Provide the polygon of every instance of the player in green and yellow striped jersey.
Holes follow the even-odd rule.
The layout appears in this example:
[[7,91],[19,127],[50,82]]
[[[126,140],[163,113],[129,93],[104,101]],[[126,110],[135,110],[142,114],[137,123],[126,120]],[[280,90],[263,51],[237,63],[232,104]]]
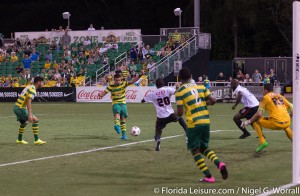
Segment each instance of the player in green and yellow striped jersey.
[[114,129],[118,132],[116,133],[120,134],[122,130],[122,137],[120,138],[125,140],[127,139],[126,132],[126,119],[128,115],[126,103],[126,87],[138,81],[139,80],[139,76],[133,79],[129,82],[123,79],[122,75],[120,73],[116,73],[114,76],[114,82],[110,83],[106,90],[101,93],[99,93],[99,97],[100,99],[106,95],[109,91],[111,94],[112,104],[112,108],[114,116]]
[[214,183],[215,181],[208,168],[205,163],[203,155],[209,158],[218,168],[222,175],[222,179],[227,179],[228,173],[226,167],[224,163],[220,161],[213,151],[208,148],[210,136],[210,123],[209,112],[206,105],[211,105],[215,104],[216,100],[215,98],[211,96],[210,91],[202,85],[197,85],[194,83],[190,83],[192,76],[190,70],[186,68],[182,68],[179,73],[179,76],[182,82],[182,84],[179,88],[175,94],[176,98],[177,110],[177,116],[182,116],[185,108],[185,113],[187,121],[187,126],[188,128],[186,132],[188,141],[188,148],[193,155],[198,168],[205,176],[205,178],[199,181],[204,182]]
[[28,142],[24,141],[22,138],[23,133],[24,133],[27,122],[28,121],[32,123],[32,128],[34,135],[35,145],[41,145],[46,143],[46,142],[39,139],[38,134],[39,133],[38,128],[38,119],[32,112],[31,103],[34,98],[36,94],[36,89],[43,87],[44,79],[45,78],[38,76],[34,78],[34,83],[33,85],[29,85],[25,87],[20,96],[17,100],[17,102],[16,102],[13,110],[17,117],[17,119],[20,123],[18,139],[17,138],[16,143],[21,144],[28,144]]

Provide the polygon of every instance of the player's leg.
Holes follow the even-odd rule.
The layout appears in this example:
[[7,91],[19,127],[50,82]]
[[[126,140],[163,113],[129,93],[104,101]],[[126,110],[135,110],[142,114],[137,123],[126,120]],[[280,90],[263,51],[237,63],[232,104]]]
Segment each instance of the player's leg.
[[123,105],[120,105],[121,109],[120,115],[121,119],[121,129],[122,135],[121,139],[123,140],[127,140],[128,139],[126,135],[126,118],[128,117],[128,113],[127,108],[125,104],[121,104]]
[[264,136],[262,132],[262,127],[270,129],[273,129],[277,127],[274,127],[274,123],[271,118],[266,117],[262,117],[256,122],[252,123],[252,125],[256,132],[259,139],[259,141],[260,145],[256,148],[256,152],[259,152],[265,148],[269,145],[267,141],[266,141]]
[[47,142],[40,139],[39,138],[38,134],[39,134],[38,122],[39,122],[37,117],[33,116],[32,130],[34,134],[34,140],[35,140],[34,144],[37,145],[42,145],[46,143]]
[[288,138],[292,141],[293,141],[293,132],[291,128],[289,127],[285,128],[284,130]]
[[233,118],[233,120],[237,126],[243,133],[239,138],[240,139],[244,139],[249,136],[251,135],[247,130],[246,128],[242,127],[241,128],[242,121],[241,119],[245,118],[245,117],[247,114],[248,109],[246,108],[244,108],[240,110]]
[[20,108],[16,106],[15,106],[13,110],[17,117],[17,119],[20,123],[19,129],[18,140],[17,138],[16,143],[21,144],[28,144],[28,142],[24,141],[22,137],[26,127],[28,118],[28,111],[24,108]]
[[113,107],[112,110],[113,108],[114,122],[114,128],[119,135],[121,133],[120,122],[120,116],[121,108],[119,104],[115,104],[111,107]]
[[191,152],[194,158],[195,164],[196,162],[197,167],[200,171],[200,172],[204,174],[205,176],[204,178],[199,181],[204,182],[214,183],[215,181],[214,177],[211,174],[207,166],[206,165],[204,158],[201,154],[200,150],[201,144],[201,138],[200,133],[201,135],[201,130],[199,131],[198,129],[200,128],[196,127],[194,128],[188,128],[187,131],[187,136],[188,140],[187,145],[189,150],[191,150]]
[[224,163],[220,161],[216,154],[215,155],[214,151],[208,148],[210,139],[210,126],[200,126],[201,128],[201,145],[200,152],[213,162],[217,167],[219,170],[221,174],[223,179],[227,179],[228,178],[228,174],[227,169]]
[[159,118],[157,118],[155,128],[155,134],[154,138],[156,142],[156,146],[155,149],[156,151],[160,151],[160,147],[161,141],[160,141],[162,133],[162,131],[166,126],[166,124],[165,119]]

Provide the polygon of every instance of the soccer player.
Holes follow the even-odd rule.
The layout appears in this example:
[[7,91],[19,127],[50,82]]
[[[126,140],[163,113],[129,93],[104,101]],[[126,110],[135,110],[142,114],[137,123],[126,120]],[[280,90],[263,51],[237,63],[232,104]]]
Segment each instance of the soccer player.
[[162,78],[158,78],[156,81],[156,85],[157,89],[148,94],[142,99],[141,103],[152,101],[156,109],[157,114],[157,118],[155,128],[155,134],[154,138],[156,142],[156,151],[160,151],[160,141],[162,133],[162,131],[166,126],[168,123],[175,122],[179,122],[179,123],[185,131],[186,132],[187,127],[185,122],[183,118],[175,116],[170,100],[171,96],[175,94],[175,89],[170,87],[166,87]]
[[114,82],[110,83],[106,90],[101,93],[99,93],[99,98],[101,99],[109,92],[111,92],[112,103],[112,107],[114,118],[114,128],[119,135],[122,131],[122,135],[121,139],[123,140],[127,140],[128,139],[126,135],[126,119],[128,116],[127,108],[126,103],[126,87],[138,81],[139,80],[139,76],[133,79],[129,82],[125,81],[120,73],[116,73],[114,76]]
[[[270,82],[264,85],[264,96],[260,102],[258,111],[252,118],[243,122],[241,126],[243,127],[248,125],[252,123],[253,126],[259,138],[260,145],[256,148],[256,153],[261,151],[268,146],[268,144],[263,135],[262,131],[262,127],[269,129],[275,130],[279,130],[283,129],[286,133],[287,137],[292,141],[293,133],[290,127],[290,118],[293,114],[293,106],[286,98],[279,94],[275,94],[273,91],[273,86]],[[262,113],[266,110],[269,114],[269,117],[262,117]],[[288,114],[288,108],[292,112]]]
[[24,133],[27,122],[28,121],[32,123],[32,128],[34,135],[35,145],[42,145],[46,143],[46,141],[43,141],[39,139],[38,132],[39,134],[38,126],[38,122],[39,122],[38,118],[34,115],[33,116],[32,110],[31,103],[34,98],[36,94],[36,89],[43,87],[44,79],[45,78],[38,76],[34,78],[33,85],[28,85],[22,92],[19,98],[18,98],[13,110],[17,117],[17,119],[20,123],[18,139],[16,141],[17,144],[28,144],[28,142],[24,141],[22,138],[23,133]]
[[250,136],[251,135],[247,130],[245,127],[241,127],[242,122],[241,119],[246,118],[246,119],[250,119],[254,116],[258,109],[259,103],[255,96],[247,89],[239,85],[239,81],[235,79],[231,81],[231,88],[233,89],[233,93],[236,97],[236,101],[234,105],[232,106],[232,110],[235,110],[236,106],[240,103],[244,104],[243,105],[243,109],[240,110],[233,118],[233,120],[238,127],[243,133],[239,138],[244,139]]
[[221,174],[223,179],[227,179],[228,175],[227,169],[224,163],[220,161],[214,152],[208,147],[210,138],[210,125],[209,112],[206,105],[213,105],[216,103],[216,99],[212,97],[209,90],[202,85],[193,84],[189,82],[191,78],[191,71],[187,68],[182,68],[179,73],[179,77],[182,83],[181,87],[175,92],[177,107],[177,116],[182,116],[185,108],[185,112],[187,121],[187,128],[188,147],[189,151],[190,149],[199,170],[206,176],[199,181],[202,182],[215,183],[215,178],[211,174],[208,168],[205,163],[203,155],[210,159],[217,167]]

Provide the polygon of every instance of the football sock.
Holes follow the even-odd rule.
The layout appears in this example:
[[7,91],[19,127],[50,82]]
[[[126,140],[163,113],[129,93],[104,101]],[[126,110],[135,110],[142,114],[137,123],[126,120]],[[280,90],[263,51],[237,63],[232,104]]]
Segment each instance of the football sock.
[[206,166],[204,158],[202,157],[200,153],[194,155],[194,159],[196,163],[198,168],[206,177],[210,178],[211,176],[211,174],[207,166]]
[[292,141],[293,141],[293,132],[289,126],[288,128],[284,129],[285,132],[288,138]]
[[34,122],[32,125],[32,129],[34,134],[34,138],[36,142],[39,138],[38,135],[39,132],[38,129],[38,122]]
[[259,137],[259,141],[261,145],[262,144],[266,141],[264,135],[263,137],[262,128],[259,123],[256,122],[255,121],[252,125],[256,132],[258,137]]
[[235,119],[234,121],[237,126],[242,132],[247,133],[248,133],[247,129],[242,127],[241,126],[242,122],[241,119]]
[[22,134],[24,133],[25,129],[25,128],[27,124],[20,124],[18,138],[19,141],[22,141]]
[[219,167],[220,160],[218,158],[214,152],[215,151],[209,150],[211,149],[206,149],[203,154],[208,158],[218,167]]
[[120,119],[115,117],[114,122],[114,124],[120,126]]
[[181,117],[180,116],[178,120],[180,125],[181,125],[185,132],[186,132],[187,128],[187,126],[183,118]]
[[123,122],[121,122],[121,127],[122,135],[126,134],[126,122],[121,121]]

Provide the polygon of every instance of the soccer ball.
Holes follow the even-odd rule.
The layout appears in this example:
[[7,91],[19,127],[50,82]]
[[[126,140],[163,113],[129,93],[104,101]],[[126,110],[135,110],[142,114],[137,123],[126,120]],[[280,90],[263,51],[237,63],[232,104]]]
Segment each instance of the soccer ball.
[[131,135],[136,136],[140,135],[140,128],[136,126],[133,126],[131,130]]

